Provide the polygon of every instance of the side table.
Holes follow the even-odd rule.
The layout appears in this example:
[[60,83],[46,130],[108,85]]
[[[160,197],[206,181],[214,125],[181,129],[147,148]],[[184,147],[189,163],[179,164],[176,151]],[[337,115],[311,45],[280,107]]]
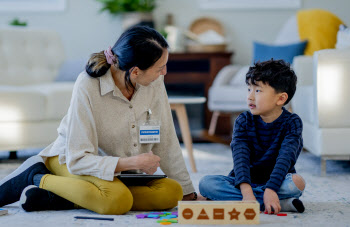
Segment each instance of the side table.
[[[234,54],[233,52],[225,52],[203,53],[180,52],[182,53],[169,53],[169,59],[167,65],[167,75],[163,78],[168,91],[168,86],[177,86],[187,85],[202,86],[204,94],[198,95],[208,98],[208,91],[213,81],[220,70],[225,66],[231,63],[231,59]],[[205,103],[205,110],[203,113],[205,128],[208,129],[210,124],[211,118],[212,113],[208,109]],[[231,131],[231,128],[227,129],[227,124],[219,119],[217,133],[222,132]],[[178,95],[183,95],[179,93]],[[173,88],[177,90],[177,88]]]

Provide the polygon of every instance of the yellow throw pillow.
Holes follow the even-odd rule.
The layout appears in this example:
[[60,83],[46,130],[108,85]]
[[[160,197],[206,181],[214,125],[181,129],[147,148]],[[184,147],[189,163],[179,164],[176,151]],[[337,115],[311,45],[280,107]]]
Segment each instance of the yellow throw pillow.
[[298,28],[299,32],[300,40],[309,40],[305,50],[304,55],[313,55],[314,52],[322,49],[326,49],[335,48],[336,41],[339,25],[343,23],[339,18],[330,12],[325,10],[319,9],[313,9],[309,10],[300,10],[297,14]]

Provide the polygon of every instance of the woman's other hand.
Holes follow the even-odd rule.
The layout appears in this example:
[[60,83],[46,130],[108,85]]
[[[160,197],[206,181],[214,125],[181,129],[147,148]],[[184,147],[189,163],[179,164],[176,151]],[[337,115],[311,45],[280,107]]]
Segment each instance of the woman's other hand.
[[155,156],[151,150],[150,152],[141,154],[136,156],[128,157],[119,159],[117,166],[115,170],[116,173],[129,170],[140,170],[148,174],[152,174],[156,172],[158,167],[160,166],[160,157],[156,155]]
[[151,150],[150,152],[141,154],[136,156],[138,158],[138,162],[140,167],[139,169],[147,174],[154,174],[157,170],[157,169],[160,165],[160,157],[156,155],[155,156]]

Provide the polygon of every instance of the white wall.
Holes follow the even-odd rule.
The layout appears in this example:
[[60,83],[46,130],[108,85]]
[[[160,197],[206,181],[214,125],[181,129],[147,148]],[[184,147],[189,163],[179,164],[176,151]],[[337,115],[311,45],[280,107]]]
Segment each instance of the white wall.
[[[233,50],[235,54],[232,61],[237,64],[250,64],[252,57],[252,42],[255,40],[265,42],[273,42],[278,32],[289,17],[295,14],[297,9],[280,10],[264,9],[258,10],[254,9],[248,10],[215,10],[200,11],[196,0],[158,0],[159,5],[154,14],[159,29],[165,24],[166,13],[173,13],[175,25],[184,28],[189,28],[191,22],[197,18],[205,16],[212,17],[221,22],[226,32],[227,38],[229,42],[228,50]],[[302,9],[313,8],[320,8],[329,10],[342,19],[346,24],[350,25],[350,0],[302,0]]]
[[[101,4],[94,0],[67,0],[67,6],[65,11],[50,13],[45,12],[27,13],[0,12],[0,25],[6,24],[14,18],[18,17],[22,20],[27,21],[30,27],[43,27],[57,30],[62,36],[64,42],[66,55],[68,59],[86,57],[92,53],[105,49],[110,45],[112,46],[122,32],[120,17],[114,17],[105,12],[99,13]],[[283,24],[290,16],[295,14],[296,10],[237,10],[201,11],[198,6],[196,0],[158,0],[158,7],[154,12],[157,28],[161,29],[165,22],[166,13],[173,13],[175,24],[183,28],[188,28],[192,21],[199,17],[206,16],[213,17],[220,21],[223,25],[230,43],[228,48],[236,53],[232,62],[239,64],[250,64],[252,53],[252,41],[255,40],[266,42],[272,42],[281,28]],[[320,8],[327,9],[339,16],[346,24],[350,25],[350,0],[302,0],[302,8]]]
[[66,10],[61,12],[0,12],[0,25],[6,25],[16,17],[28,23],[28,27],[33,27],[48,28],[56,30],[61,34],[64,44],[67,59],[83,58],[87,58],[91,53],[100,51],[105,49],[109,46],[113,46],[115,42],[121,33],[121,22],[120,17],[111,17],[107,12],[100,13],[101,4],[94,0],[66,0]]

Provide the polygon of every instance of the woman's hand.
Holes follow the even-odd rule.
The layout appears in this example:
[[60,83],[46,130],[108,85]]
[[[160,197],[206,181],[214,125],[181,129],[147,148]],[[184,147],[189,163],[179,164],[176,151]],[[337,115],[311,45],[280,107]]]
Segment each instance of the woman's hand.
[[156,155],[155,156],[151,150],[150,152],[141,154],[136,156],[138,160],[137,160],[139,167],[139,169],[147,174],[154,174],[157,170],[157,169],[160,165],[160,157]]
[[154,155],[151,150],[150,152],[141,154],[136,156],[128,157],[119,159],[117,166],[115,170],[116,173],[129,170],[140,170],[148,174],[152,174],[157,171],[157,169],[160,165],[160,157],[156,155]]

